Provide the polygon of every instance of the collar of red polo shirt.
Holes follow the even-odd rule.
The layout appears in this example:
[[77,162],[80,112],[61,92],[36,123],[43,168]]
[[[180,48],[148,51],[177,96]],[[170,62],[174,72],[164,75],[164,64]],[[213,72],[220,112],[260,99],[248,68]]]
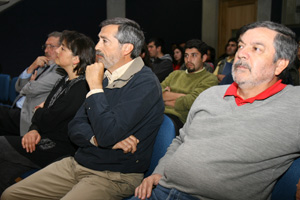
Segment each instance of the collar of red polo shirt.
[[230,85],[225,94],[224,97],[229,96],[234,96],[235,98],[236,104],[239,106],[249,103],[253,103],[256,100],[262,100],[266,99],[271,96],[279,92],[285,88],[286,86],[287,85],[282,83],[281,84],[282,80],[278,80],[275,84],[271,86],[267,89],[254,97],[253,97],[246,99],[241,98],[237,93],[238,85],[238,84],[234,82]]

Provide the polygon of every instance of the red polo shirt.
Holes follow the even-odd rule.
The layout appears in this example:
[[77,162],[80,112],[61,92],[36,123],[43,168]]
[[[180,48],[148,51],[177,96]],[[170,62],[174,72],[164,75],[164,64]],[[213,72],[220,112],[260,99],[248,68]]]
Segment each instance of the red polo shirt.
[[279,92],[285,88],[286,86],[287,85],[280,82],[283,80],[278,80],[275,84],[268,88],[264,91],[254,97],[246,99],[241,98],[237,93],[238,86],[237,83],[233,82],[229,87],[226,92],[224,96],[234,96],[235,98],[236,104],[239,106],[249,103],[253,103],[256,100],[263,100]]

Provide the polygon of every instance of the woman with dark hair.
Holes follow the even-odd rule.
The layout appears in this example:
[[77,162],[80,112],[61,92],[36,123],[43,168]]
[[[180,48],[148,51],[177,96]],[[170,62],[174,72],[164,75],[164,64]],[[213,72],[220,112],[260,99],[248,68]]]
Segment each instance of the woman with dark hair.
[[182,67],[184,67],[181,65],[184,65],[184,51],[182,47],[178,46],[176,46],[173,51],[173,70],[178,70]]
[[83,34],[73,31],[63,31],[61,46],[56,51],[58,55],[55,61],[68,74],[58,81],[50,93],[45,102],[37,106],[33,117],[29,132],[22,137],[18,136],[1,136],[0,139],[0,194],[9,186],[15,182],[14,179],[30,169],[35,168],[42,168],[51,163],[63,157],[73,155],[76,148],[71,142],[68,137],[68,124],[72,119],[83,102],[89,89],[85,77],[85,72],[86,66],[95,62],[95,55],[94,44],[92,40]]
[[212,72],[214,71],[215,67],[214,68],[215,56],[215,49],[213,47],[209,46],[208,45],[207,54],[207,58],[205,62],[212,68]]

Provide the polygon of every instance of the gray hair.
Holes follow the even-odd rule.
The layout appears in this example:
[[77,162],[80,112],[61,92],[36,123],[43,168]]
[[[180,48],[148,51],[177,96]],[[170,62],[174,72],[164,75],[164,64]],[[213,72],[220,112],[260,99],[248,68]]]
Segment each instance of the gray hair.
[[118,43],[123,44],[128,43],[133,44],[134,47],[132,52],[131,53],[131,58],[133,59],[139,56],[141,52],[144,43],[145,37],[144,39],[144,34],[140,27],[135,21],[126,18],[122,18],[118,17],[116,18],[108,19],[101,22],[100,27],[103,27],[109,25],[119,25],[117,35],[116,33],[115,38],[120,42]]
[[59,44],[60,46],[62,41],[61,40],[62,36],[62,32],[55,31],[53,32],[52,32],[48,34],[48,38],[51,37],[59,38]]
[[257,22],[243,26],[239,31],[240,36],[250,29],[258,28],[262,27],[263,28],[267,28],[269,29],[277,32],[277,34],[274,39],[274,42],[275,54],[273,62],[275,63],[278,59],[285,59],[289,60],[289,63],[291,63],[295,60],[297,52],[297,47],[298,45],[296,41],[296,36],[294,32],[290,29],[284,25],[269,21],[259,21],[261,22]]

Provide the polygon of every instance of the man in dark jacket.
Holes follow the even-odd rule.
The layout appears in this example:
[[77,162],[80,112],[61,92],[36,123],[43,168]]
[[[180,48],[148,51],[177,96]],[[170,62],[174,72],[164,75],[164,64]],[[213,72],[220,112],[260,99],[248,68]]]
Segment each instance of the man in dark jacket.
[[[47,198],[70,199],[121,199],[132,194],[143,178],[143,174],[150,165],[150,159],[155,138],[163,118],[164,105],[160,85],[156,77],[149,68],[145,66],[142,60],[139,56],[144,42],[144,36],[137,22],[124,18],[114,18],[102,22],[99,37],[99,41],[96,47],[98,62],[87,67],[86,77],[90,90],[85,101],[69,125],[69,137],[79,147],[74,157],[68,157],[56,162],[9,188],[2,194],[2,199],[43,199]],[[107,69],[105,73],[103,68]]]
[[173,71],[172,62],[172,58],[169,54],[165,54],[164,42],[162,39],[158,38],[151,38],[148,43],[147,47],[148,47],[149,54],[152,60],[152,65],[153,71],[157,76],[160,82],[161,82]]

